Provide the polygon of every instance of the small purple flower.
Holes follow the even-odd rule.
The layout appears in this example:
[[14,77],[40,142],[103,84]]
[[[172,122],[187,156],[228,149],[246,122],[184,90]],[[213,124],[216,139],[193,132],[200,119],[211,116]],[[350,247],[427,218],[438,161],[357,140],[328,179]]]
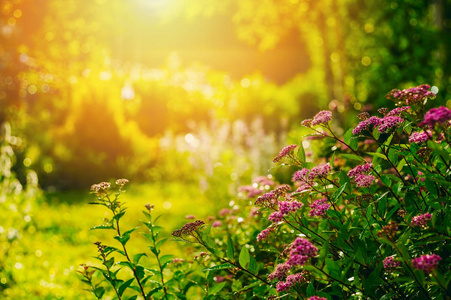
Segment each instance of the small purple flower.
[[291,265],[287,263],[282,263],[284,264],[278,264],[273,272],[274,273],[269,274],[268,276],[268,280],[278,279],[279,280],[283,279],[286,275],[289,270],[291,269]]
[[423,255],[419,257],[412,260],[412,267],[419,270],[423,270],[424,272],[429,273],[433,271],[433,270],[437,268],[439,263],[442,259],[441,257],[435,254],[430,254],[426,255]]
[[362,175],[362,174],[370,172],[373,166],[371,163],[367,163],[364,165],[360,165],[349,171],[348,174],[349,177],[355,177],[358,175]]
[[290,251],[290,256],[288,262],[289,264],[293,266],[298,265],[303,265],[307,262],[309,258],[316,257],[318,249],[309,241],[306,239],[297,237],[291,246]]
[[359,187],[370,187],[373,183],[375,179],[375,177],[371,175],[357,175],[355,179],[358,188]]
[[295,285],[297,282],[301,281],[303,277],[302,274],[298,273],[296,274],[294,274],[288,275],[286,279],[286,283],[290,285],[291,286]]
[[304,205],[300,202],[296,201],[280,201],[278,204],[280,213],[284,216],[288,215],[290,212],[294,212],[301,208]]
[[401,116],[402,112],[404,112],[410,109],[410,106],[402,106],[404,107],[399,107],[394,109],[389,112],[388,112],[387,116]]
[[262,190],[259,189],[254,187],[251,185],[248,185],[244,186],[240,186],[238,189],[239,192],[247,193],[247,197],[250,198],[252,198],[258,195],[262,194]]
[[371,117],[360,122],[357,125],[353,130],[352,132],[354,135],[359,134],[363,131],[365,130],[369,130],[371,125],[375,127],[379,125],[381,119],[377,117],[373,116]]
[[314,178],[321,177],[326,177],[332,170],[332,168],[329,163],[326,163],[313,168],[312,169],[308,175],[308,179],[313,180]]
[[397,261],[395,261],[393,256],[389,256],[383,260],[383,264],[384,268],[386,271],[387,272],[391,271],[393,269],[397,268],[401,266],[401,263]]
[[229,215],[231,213],[230,209],[226,208],[223,208],[219,213],[220,217],[221,216]]
[[326,125],[332,118],[332,112],[330,111],[321,111],[315,115],[311,124],[313,126],[317,125],[322,124]]
[[438,123],[442,124],[447,121],[451,119],[451,110],[447,108],[442,106],[443,107],[433,108],[431,109],[426,113],[424,117],[424,121],[420,124],[420,126],[429,125],[427,126],[433,127]]
[[260,242],[262,240],[266,239],[270,233],[274,231],[274,228],[272,227],[268,227],[270,228],[265,229],[258,234],[257,237],[257,241]]
[[255,183],[256,183],[262,186],[269,185],[269,186],[273,186],[275,185],[274,181],[273,181],[266,176],[260,176],[255,178],[254,178],[252,182]]
[[290,288],[289,284],[288,284],[285,282],[282,281],[278,283],[276,287],[276,291],[278,292],[282,292]]
[[387,116],[381,119],[380,118],[380,123],[378,129],[379,132],[382,133],[386,132],[392,129],[393,128],[398,126],[405,120],[398,116]]
[[218,220],[217,220],[213,222],[212,227],[220,227],[222,224],[222,222]]
[[326,203],[327,201],[327,199],[325,198],[314,201],[310,206],[311,210],[309,213],[309,216],[312,217],[319,216],[323,216],[325,215],[327,210],[330,209],[330,205]]
[[426,226],[429,221],[430,220],[432,219],[432,215],[429,213],[425,213],[427,214],[424,214],[416,216],[413,217],[411,222],[411,226]]
[[308,181],[307,176],[310,171],[309,169],[305,168],[301,169],[303,170],[296,171],[293,175],[292,181],[294,182],[299,181],[304,181],[304,182]]
[[327,298],[317,296],[313,296],[307,299],[308,300],[327,300]]
[[414,132],[410,135],[409,139],[409,143],[421,143],[425,142],[430,139],[431,136],[432,138],[432,132],[429,130],[425,131],[419,132]]
[[277,223],[283,220],[283,214],[281,212],[277,211],[272,213],[271,213],[268,218],[270,222]]
[[282,149],[279,153],[273,160],[274,163],[278,162],[284,157],[290,154],[297,146],[298,145],[293,144],[288,146],[287,146]]
[[429,90],[431,86],[424,84],[422,85],[402,90],[392,90],[386,97],[395,101],[403,101],[408,105],[421,102],[429,98],[435,98],[435,94]]

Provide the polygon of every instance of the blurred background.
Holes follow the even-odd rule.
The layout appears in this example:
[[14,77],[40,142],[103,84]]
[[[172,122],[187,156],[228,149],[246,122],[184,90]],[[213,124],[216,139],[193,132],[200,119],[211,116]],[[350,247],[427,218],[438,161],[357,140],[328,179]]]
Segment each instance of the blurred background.
[[[227,205],[237,187],[249,183],[252,177],[271,173],[282,181],[288,178],[274,169],[271,160],[286,143],[297,143],[303,133],[299,123],[322,109],[333,110],[335,124],[345,128],[355,123],[355,115],[363,111],[374,111],[382,106],[393,107],[384,97],[389,91],[428,83],[437,95],[434,105],[451,105],[451,87],[450,58],[451,0],[392,0],[126,0],[1,0],[0,5],[0,101],[2,192],[0,200],[3,210],[0,220],[1,253],[0,260],[0,291],[7,297],[19,297],[22,290],[39,298],[75,297],[79,292],[74,284],[73,268],[95,252],[92,244],[98,236],[85,232],[104,216],[84,205],[89,201],[88,190],[92,183],[125,177],[133,183],[130,194],[134,206],[139,207],[150,201],[167,211],[169,224],[181,223],[185,214],[208,215]],[[191,211],[190,201],[199,201],[199,211]]]

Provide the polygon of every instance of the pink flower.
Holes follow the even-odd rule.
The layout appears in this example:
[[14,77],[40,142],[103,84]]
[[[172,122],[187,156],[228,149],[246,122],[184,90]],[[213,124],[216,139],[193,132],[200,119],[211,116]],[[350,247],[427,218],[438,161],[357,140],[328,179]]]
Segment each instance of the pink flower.
[[393,111],[388,112],[387,116],[401,116],[401,113],[406,111],[410,109],[410,106],[402,106],[404,107],[399,107],[392,110]]
[[286,275],[289,270],[291,269],[291,265],[287,263],[282,263],[284,264],[278,264],[273,272],[274,273],[269,274],[268,276],[268,280],[278,279],[279,280],[283,279]]
[[410,135],[409,139],[409,143],[419,143],[426,142],[431,136],[432,138],[432,132],[429,130],[425,131],[419,132],[414,132]]
[[326,125],[332,118],[332,112],[330,111],[321,111],[315,115],[311,124],[313,126],[317,125],[322,124]]
[[263,191],[259,189],[254,187],[251,185],[247,185],[245,186],[240,186],[238,189],[239,192],[247,193],[247,197],[250,198],[252,198],[263,193]]
[[283,214],[281,212],[277,211],[278,212],[273,212],[273,213],[269,215],[268,219],[272,222],[275,223],[277,223],[283,220]]
[[447,121],[451,119],[451,110],[447,108],[442,106],[443,107],[434,108],[430,109],[424,116],[424,121],[419,125],[422,126],[427,125],[431,127],[435,126],[435,124],[440,123],[442,124]]
[[323,216],[325,215],[327,210],[330,209],[330,205],[326,203],[327,199],[325,198],[314,201],[310,206],[311,210],[309,213],[309,216],[312,217],[319,216]]
[[258,234],[257,237],[257,241],[260,242],[262,240],[266,239],[270,233],[274,231],[274,228],[272,227],[268,227],[270,228],[265,229]]
[[313,296],[307,299],[308,300],[327,300],[327,298],[317,296]]
[[381,119],[380,118],[380,123],[378,129],[379,132],[382,133],[386,132],[397,126],[405,120],[398,116],[388,116]]
[[325,163],[327,164],[320,165],[316,167],[312,168],[312,169],[308,175],[308,179],[313,180],[314,178],[321,177],[327,177],[328,173],[332,172],[332,168],[329,163]]
[[278,204],[279,210],[282,215],[287,215],[291,212],[294,212],[301,208],[304,205],[300,202],[294,201],[280,201]]
[[401,263],[397,261],[396,262],[392,256],[389,256],[383,260],[383,265],[385,270],[386,268],[386,271],[389,271],[393,269],[397,268],[401,266]]
[[419,257],[412,260],[412,267],[419,270],[423,270],[424,272],[429,273],[433,271],[433,270],[437,268],[439,263],[442,259],[441,257],[435,254],[430,254],[426,255],[423,255]]
[[193,215],[187,215],[186,214],[185,219],[194,219],[197,218]]
[[302,280],[303,276],[299,273],[295,274],[293,274],[288,276],[285,282],[282,281],[277,284],[276,289],[279,293],[280,292],[284,291],[290,288],[298,282]]
[[222,222],[217,220],[218,221],[214,221],[212,225],[212,227],[220,227],[222,224]]
[[359,187],[370,187],[374,181],[375,179],[375,177],[371,175],[357,175],[355,179],[358,188]]
[[429,90],[431,86],[424,84],[422,85],[402,90],[392,90],[386,97],[395,101],[402,101],[409,105],[412,104],[422,102],[429,98],[435,98],[435,94]]
[[307,181],[307,176],[310,171],[310,170],[306,168],[302,168],[304,169],[295,172],[292,179],[293,182],[300,181]]
[[219,213],[220,216],[224,216],[229,214],[231,213],[230,209],[227,208],[223,208]]
[[293,266],[298,265],[302,265],[306,263],[309,258],[316,257],[318,249],[309,241],[307,239],[301,238],[298,237],[293,243],[290,249],[290,255],[288,263]]
[[411,226],[426,226],[429,221],[430,219],[431,221],[432,216],[430,213],[426,213],[426,214],[415,216],[413,217],[411,222]]
[[363,131],[365,130],[369,130],[371,125],[375,127],[379,125],[381,119],[377,117],[373,116],[371,117],[360,122],[357,125],[353,130],[352,132],[354,135],[359,134]]
[[288,146],[287,146],[282,149],[279,153],[273,160],[274,163],[278,162],[284,157],[290,154],[297,146],[298,145],[293,144]]
[[260,176],[255,178],[254,178],[252,182],[255,183],[256,183],[262,186],[269,185],[269,186],[273,186],[275,185],[274,181],[273,181],[266,176]]
[[356,177],[357,175],[361,175],[365,173],[367,173],[371,171],[373,165],[370,163],[368,163],[364,165],[360,165],[349,171],[348,174],[349,177]]

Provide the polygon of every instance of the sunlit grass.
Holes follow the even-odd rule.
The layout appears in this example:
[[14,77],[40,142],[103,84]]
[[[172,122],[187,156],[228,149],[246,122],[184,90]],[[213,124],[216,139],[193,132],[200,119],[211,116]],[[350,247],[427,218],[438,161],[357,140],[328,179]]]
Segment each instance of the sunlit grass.
[[[14,275],[17,282],[8,292],[11,299],[92,299],[91,295],[82,291],[85,287],[79,279],[76,271],[81,263],[91,264],[99,264],[94,258],[98,253],[94,242],[99,241],[119,247],[118,242],[113,239],[115,232],[99,230],[90,231],[89,228],[103,223],[103,218],[111,218],[104,207],[87,204],[96,198],[87,191],[70,191],[50,194],[46,195],[47,201],[35,206],[32,221],[33,225],[24,233],[20,242],[24,245],[27,253],[16,253],[17,264],[13,267]],[[206,216],[208,212],[212,210],[212,205],[206,197],[199,193],[197,185],[163,184],[132,185],[122,199],[128,207],[127,213],[121,221],[125,229],[140,226],[140,220],[144,220],[142,213],[145,203],[151,203],[155,205],[154,215],[163,214],[158,222],[168,231],[161,235],[169,236],[171,231],[185,221],[185,214],[189,212],[195,212],[197,217],[201,218]],[[139,233],[134,233],[135,237],[129,242],[128,246],[132,253],[143,252],[148,252],[148,242],[143,238],[139,237]],[[177,242],[167,242],[164,252],[178,255],[182,254],[181,244]],[[153,264],[151,258],[142,262]],[[143,233],[145,228],[141,227]]]

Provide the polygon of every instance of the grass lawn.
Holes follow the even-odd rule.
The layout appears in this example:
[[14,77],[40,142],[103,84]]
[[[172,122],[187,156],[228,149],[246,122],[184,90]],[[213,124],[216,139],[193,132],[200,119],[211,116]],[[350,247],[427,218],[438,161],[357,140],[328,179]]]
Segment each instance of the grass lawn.
[[[114,231],[97,230],[89,231],[91,227],[102,224],[104,218],[112,218],[103,206],[89,205],[88,202],[96,199],[87,191],[71,191],[46,194],[43,202],[34,204],[32,219],[26,232],[23,232],[15,250],[10,254],[15,256],[15,265],[11,266],[16,284],[8,291],[9,299],[94,299],[90,293],[83,291],[85,287],[81,282],[76,271],[81,263],[96,264],[97,260],[93,258],[97,253],[97,248],[93,243],[98,241],[118,247],[119,243],[113,239]],[[171,231],[185,222],[185,216],[187,212],[201,218],[215,209],[213,203],[200,193],[196,185],[185,186],[178,183],[156,184],[130,185],[122,200],[127,203],[128,211],[121,221],[121,228],[128,229],[139,226],[144,217],[141,213],[145,204],[150,203],[155,205],[154,215],[164,214],[157,223],[164,226],[165,232],[160,236],[169,236]],[[147,247],[147,240],[135,233],[128,245],[131,253],[144,252],[150,253]],[[164,251],[176,255],[182,251],[178,242],[168,242]],[[145,230],[143,225],[140,229]]]

